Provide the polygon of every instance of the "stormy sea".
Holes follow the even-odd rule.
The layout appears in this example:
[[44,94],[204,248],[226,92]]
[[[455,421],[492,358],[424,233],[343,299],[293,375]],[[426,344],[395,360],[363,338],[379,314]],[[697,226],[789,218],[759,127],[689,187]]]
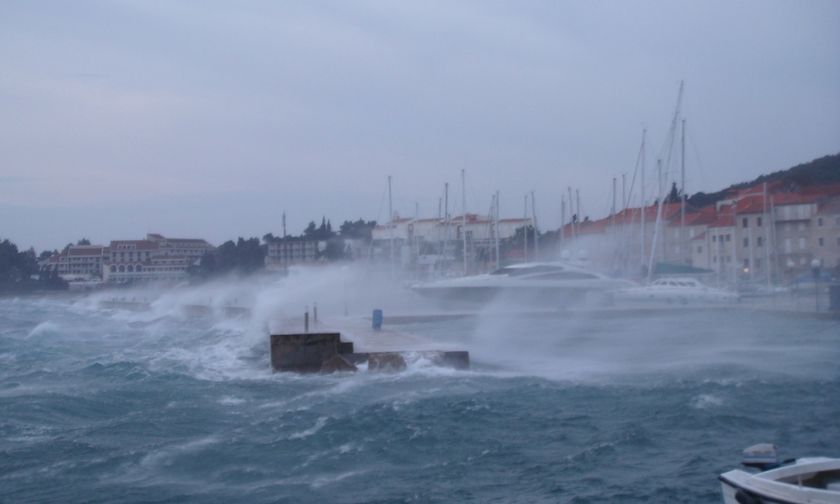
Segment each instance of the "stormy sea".
[[329,375],[300,375],[270,372],[266,322],[252,318],[188,317],[172,309],[165,293],[157,293],[150,311],[136,312],[102,308],[95,296],[5,298],[0,307],[0,502],[169,502],[410,503],[415,502],[720,503],[718,474],[737,466],[742,448],[763,441],[777,444],[783,457],[840,455],[840,330],[838,322],[785,317],[768,312],[685,310],[633,317],[554,316],[548,317],[483,316],[402,326],[403,330],[435,340],[455,343],[472,352],[470,371],[442,370],[420,360],[401,373],[358,372]]

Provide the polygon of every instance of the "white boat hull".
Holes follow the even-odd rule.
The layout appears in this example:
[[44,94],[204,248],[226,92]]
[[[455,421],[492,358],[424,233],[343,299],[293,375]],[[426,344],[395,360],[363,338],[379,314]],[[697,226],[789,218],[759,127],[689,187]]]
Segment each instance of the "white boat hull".
[[727,504],[840,504],[840,459],[815,458],[813,459],[799,459],[796,463],[756,474],[740,470],[729,471],[720,476],[723,501]]

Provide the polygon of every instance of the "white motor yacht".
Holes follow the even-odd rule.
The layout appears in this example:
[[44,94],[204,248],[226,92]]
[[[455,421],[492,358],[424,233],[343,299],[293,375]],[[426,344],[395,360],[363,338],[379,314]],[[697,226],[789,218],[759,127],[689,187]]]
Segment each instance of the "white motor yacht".
[[775,445],[764,443],[744,449],[743,465],[759,469],[758,474],[736,469],[720,475],[724,504],[757,504],[768,503],[799,504],[840,504],[840,459],[823,457],[801,458],[783,462],[779,462]]
[[635,285],[627,280],[615,279],[561,262],[540,262],[516,264],[500,268],[492,273],[445,279],[411,286],[412,290],[422,295],[442,300],[476,301],[485,302],[504,296],[519,302],[557,305],[583,300],[593,293],[605,295],[610,291]]
[[691,277],[668,277],[655,280],[646,286],[636,287],[618,290],[614,294],[616,301],[653,301],[684,304],[693,303],[724,303],[735,302],[739,300],[738,294],[727,290],[710,287]]

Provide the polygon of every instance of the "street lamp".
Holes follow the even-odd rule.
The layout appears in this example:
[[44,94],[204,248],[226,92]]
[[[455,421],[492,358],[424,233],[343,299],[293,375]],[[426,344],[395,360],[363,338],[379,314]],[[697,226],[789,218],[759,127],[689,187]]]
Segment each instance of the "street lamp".
[[814,258],[811,262],[811,268],[813,276],[814,281],[815,295],[815,301],[816,311],[819,312],[819,293],[818,282],[820,274],[821,262],[819,258]]

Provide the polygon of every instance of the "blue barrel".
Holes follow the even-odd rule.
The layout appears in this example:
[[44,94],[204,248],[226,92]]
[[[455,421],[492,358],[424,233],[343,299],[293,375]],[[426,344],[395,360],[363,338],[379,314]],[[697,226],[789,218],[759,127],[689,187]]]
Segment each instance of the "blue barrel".
[[374,309],[372,315],[372,328],[375,330],[380,330],[382,326],[383,320],[383,311],[380,309]]

